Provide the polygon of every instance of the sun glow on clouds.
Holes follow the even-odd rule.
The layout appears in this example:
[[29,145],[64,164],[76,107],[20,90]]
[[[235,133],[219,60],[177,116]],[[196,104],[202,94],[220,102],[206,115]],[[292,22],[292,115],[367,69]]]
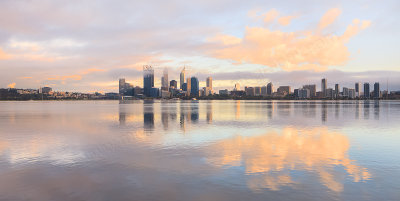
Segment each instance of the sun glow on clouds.
[[[369,20],[360,22],[357,18],[348,26],[343,35],[325,34],[321,34],[322,30],[334,22],[341,12],[339,9],[331,9],[322,17],[317,29],[309,31],[307,30],[303,31],[285,32],[277,30],[272,30],[262,27],[246,27],[244,37],[240,38],[229,35],[224,35],[220,34],[209,40],[216,42],[220,47],[210,51],[209,54],[220,59],[228,59],[240,64],[243,63],[259,64],[271,67],[277,67],[288,71],[297,70],[309,70],[322,71],[327,70],[329,66],[343,66],[350,58],[350,53],[346,45],[350,38],[357,34],[361,30],[366,29],[370,24]],[[264,22],[271,22],[279,17],[279,12],[273,9],[264,14]],[[279,18],[278,21],[281,25],[288,25],[293,16],[288,16],[283,18]]]

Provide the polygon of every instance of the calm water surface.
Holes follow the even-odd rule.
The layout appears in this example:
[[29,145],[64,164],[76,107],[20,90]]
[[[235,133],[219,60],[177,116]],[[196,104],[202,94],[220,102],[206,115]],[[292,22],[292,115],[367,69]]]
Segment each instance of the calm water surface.
[[0,102],[0,200],[105,200],[288,200],[400,200],[400,101],[353,101],[333,102],[316,101],[312,102],[290,101],[161,101],[145,102],[141,101],[121,103],[117,101],[60,101],[40,102]]

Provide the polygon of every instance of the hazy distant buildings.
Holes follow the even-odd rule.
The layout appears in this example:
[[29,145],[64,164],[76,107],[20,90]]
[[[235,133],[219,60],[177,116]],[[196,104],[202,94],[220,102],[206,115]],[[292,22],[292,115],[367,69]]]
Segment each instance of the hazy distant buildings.
[[189,97],[191,93],[191,78],[187,78],[186,87],[186,93]]
[[356,94],[355,89],[349,89],[349,98],[352,99],[356,98]]
[[267,84],[267,95],[271,96],[273,94],[274,90],[272,82],[271,82]]
[[255,96],[261,96],[261,87],[254,87]]
[[219,95],[228,95],[229,93],[228,89],[223,89],[225,90],[219,90]]
[[345,87],[343,87],[343,94],[342,92],[343,97],[349,97],[349,88]]
[[325,96],[326,98],[330,98],[330,99],[334,98],[334,90],[331,88],[329,88],[325,90]]
[[119,95],[122,96],[133,96],[134,91],[133,90],[133,85],[129,83],[128,84],[125,80],[125,78],[120,78],[119,81]]
[[213,77],[207,77],[206,82],[206,87],[204,92],[206,96],[214,94],[213,93],[212,78]]
[[245,92],[247,96],[255,96],[255,88],[253,87],[245,87]]
[[261,89],[261,95],[263,96],[267,96],[267,86],[262,86]]
[[360,97],[361,95],[361,90],[360,92],[361,85],[358,81],[356,84],[355,82],[355,91],[356,97]]
[[339,84],[335,84],[335,98],[339,98],[340,92],[340,88]]
[[168,91],[169,89],[169,84],[168,73],[168,69],[164,69],[162,78],[161,79],[161,90],[164,91]]
[[365,99],[369,99],[370,97],[370,87],[369,83],[364,83],[364,97]]
[[377,83],[374,83],[374,91],[373,95],[374,99],[376,99],[380,98],[380,89],[379,82],[375,82]]
[[234,91],[239,91],[240,89],[240,85],[241,84],[237,83],[234,85]]
[[48,93],[52,92],[52,88],[50,87],[42,87],[40,91],[40,93],[46,94],[50,94]]
[[312,97],[316,97],[316,86],[315,84],[313,85],[305,85],[304,84],[303,89],[308,89],[310,94],[309,96],[311,96],[308,98]]
[[177,89],[178,89],[177,85],[177,81],[175,80],[171,80],[170,83],[170,88]]
[[277,90],[278,93],[282,94],[286,94],[286,95],[291,93],[291,87],[289,86],[280,86]]
[[[186,75],[185,67],[184,67],[180,74],[180,89],[184,90],[183,89],[183,85],[185,82],[185,73]],[[186,91],[185,89],[184,91]]]
[[143,83],[144,95],[149,97],[153,97],[150,95],[154,95],[154,93],[151,93],[151,91],[154,86],[154,69],[149,65],[144,65],[143,68]]

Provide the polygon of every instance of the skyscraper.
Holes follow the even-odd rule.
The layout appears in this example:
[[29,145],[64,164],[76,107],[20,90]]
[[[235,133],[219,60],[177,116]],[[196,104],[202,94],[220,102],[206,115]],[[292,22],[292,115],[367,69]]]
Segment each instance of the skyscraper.
[[125,78],[120,78],[119,81],[119,94],[122,95],[124,94],[125,88]]
[[374,85],[374,99],[379,99],[380,97],[380,89],[379,82],[376,82]]
[[176,89],[177,89],[177,81],[175,80],[171,80],[170,83],[170,87]]
[[198,96],[199,94],[199,82],[197,77],[192,77],[191,80],[191,95],[194,96]]
[[362,96],[361,95],[361,91],[360,90],[361,86],[360,88],[361,84],[358,82],[356,83],[355,84],[355,91],[356,97]]
[[364,97],[365,99],[369,99],[370,97],[370,87],[369,83],[364,83]]
[[305,85],[304,84],[303,89],[308,89],[310,94],[310,97],[315,97],[316,95],[316,85],[314,84],[312,85]]
[[267,95],[272,95],[272,94],[274,91],[272,82],[271,82],[267,84]]
[[339,89],[339,84],[335,84],[335,98],[339,98],[340,88]]
[[240,89],[240,84],[238,83],[236,83],[234,87],[234,91],[239,91]]
[[161,81],[162,83],[161,90],[168,91],[169,87],[168,73],[168,69],[165,68],[163,72],[163,75]]
[[185,71],[185,67],[184,67],[180,74],[180,89],[184,90],[183,89],[183,85],[185,82],[185,76],[186,72]]
[[191,91],[191,80],[192,79],[188,78],[187,77],[186,88],[187,95],[190,95]]
[[154,69],[149,65],[144,65],[143,68],[143,83],[144,95],[150,97],[151,93],[150,95],[151,88],[155,87],[154,86]]
[[321,82],[321,91],[324,97],[326,96],[327,82],[327,81],[324,77]]
[[212,77],[207,77],[206,82],[205,95],[211,95],[213,90],[212,85]]

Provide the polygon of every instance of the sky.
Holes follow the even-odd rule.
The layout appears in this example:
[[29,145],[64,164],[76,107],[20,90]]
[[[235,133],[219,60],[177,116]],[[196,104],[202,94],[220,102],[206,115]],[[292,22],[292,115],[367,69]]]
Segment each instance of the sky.
[[381,89],[400,90],[400,13],[400,0],[390,0],[317,1],[311,0],[254,1],[218,0],[185,1],[175,0],[168,1],[156,0],[139,1],[123,0],[105,1],[43,0],[0,0],[0,88],[35,88],[49,86],[58,91],[103,92],[118,92],[118,78],[124,78],[135,86],[142,86],[142,65],[152,65],[155,70],[155,85],[160,88],[163,69],[168,68],[170,79],[178,80],[180,72],[185,65],[189,76],[197,76],[200,80],[200,87],[205,87],[205,78],[212,76],[214,89],[233,89],[235,82],[243,86],[263,86],[272,81],[275,86],[290,85],[294,88],[307,84],[316,84],[319,90],[322,77],[328,78],[328,88],[337,83],[344,87],[354,88],[354,82],[381,82]]

